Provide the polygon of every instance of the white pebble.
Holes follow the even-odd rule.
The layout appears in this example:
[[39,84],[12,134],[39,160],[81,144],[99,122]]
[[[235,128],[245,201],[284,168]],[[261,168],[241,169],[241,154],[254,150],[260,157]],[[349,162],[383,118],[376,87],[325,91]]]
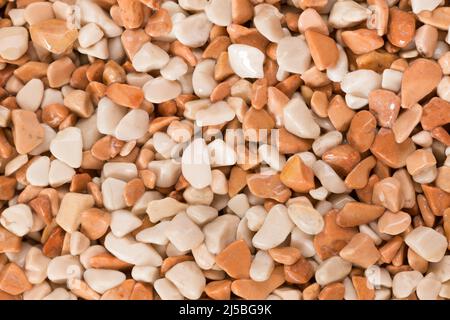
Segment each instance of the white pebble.
[[136,53],[132,59],[132,63],[135,70],[139,72],[148,72],[152,70],[157,70],[163,68],[169,61],[169,55],[162,49],[156,45],[155,45],[147,41]]
[[49,177],[50,161],[49,157],[45,156],[41,156],[36,159],[28,168],[26,172],[26,178],[29,183],[34,186],[38,186],[43,187],[47,186],[49,183]]
[[44,92],[44,86],[43,82],[39,79],[32,79],[26,83],[19,91],[16,96],[16,101],[20,108],[31,111],[36,111],[39,107],[43,98]]
[[211,171],[210,162],[208,154],[208,150],[205,141],[201,138],[197,138],[190,143],[188,147],[184,150],[181,161],[182,165],[181,166],[183,175],[190,184],[192,186],[195,188],[200,189],[210,185],[212,177],[211,176]]
[[233,44],[228,47],[229,61],[230,66],[237,75],[242,78],[263,78],[264,76],[263,65],[265,57],[264,53],[258,49],[254,47],[248,45],[240,44]]
[[120,140],[127,141],[136,140],[141,138],[147,133],[149,125],[149,117],[148,113],[144,110],[140,109],[132,109],[120,120],[115,129],[115,136]]
[[27,234],[31,229],[33,225],[33,216],[30,207],[24,204],[16,204],[5,209],[1,214],[0,218],[0,222],[3,227],[17,236],[21,237]]
[[51,141],[50,148],[51,153],[57,158],[68,165],[73,168],[78,168],[81,166],[83,145],[82,140],[81,129],[74,127],[68,127],[58,132],[55,138]]
[[170,81],[165,79],[161,77],[157,77],[148,81],[143,87],[144,95],[146,100],[153,103],[161,103],[173,99],[177,98],[181,93],[181,88],[180,84],[176,81]]

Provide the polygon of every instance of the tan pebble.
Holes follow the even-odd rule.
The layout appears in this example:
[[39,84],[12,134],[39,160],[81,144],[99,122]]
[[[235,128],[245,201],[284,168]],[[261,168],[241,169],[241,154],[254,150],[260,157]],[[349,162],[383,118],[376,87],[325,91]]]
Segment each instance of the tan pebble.
[[406,108],[410,108],[435,89],[439,83],[442,77],[442,72],[440,66],[434,61],[421,58],[411,63],[408,69],[405,70],[402,80],[401,91],[402,107]]
[[387,36],[390,42],[394,45],[398,47],[403,48],[407,46],[414,38],[415,32],[415,16],[411,13],[406,12],[399,9],[400,8],[392,7],[389,12],[389,19],[388,32]]
[[375,50],[383,46],[384,42],[382,38],[378,35],[376,30],[362,29],[359,29],[351,31],[345,31],[341,33],[342,40],[356,55],[367,53]]
[[417,125],[420,121],[422,114],[422,107],[418,104],[416,104],[410,108],[402,113],[400,115],[394,123],[392,127],[393,132],[397,143],[401,143],[406,140]]
[[120,105],[125,106],[131,108],[139,108],[144,99],[144,94],[141,88],[123,84],[116,83],[109,85],[106,91],[106,95],[114,102]]
[[61,255],[65,233],[63,229],[59,227],[54,227],[44,244],[42,250],[44,255],[50,258],[53,258],[58,256]]
[[374,204],[381,205],[387,209],[393,212],[398,212],[403,207],[404,203],[404,197],[401,188],[401,184],[396,178],[388,177],[376,183],[373,190],[372,201]]
[[316,66],[319,70],[323,70],[327,68],[332,67],[336,64],[339,56],[339,53],[335,41],[331,38],[327,36],[312,30],[306,30],[305,35],[306,40],[310,49],[312,57]]
[[20,251],[22,245],[22,241],[21,237],[19,237],[12,233],[2,227],[0,227],[0,252],[3,253],[16,253]]
[[11,116],[13,127],[13,133],[15,146],[19,154],[25,154],[29,152],[41,144],[44,140],[44,129],[38,121],[37,117],[35,113],[31,111],[21,110],[13,110]]
[[118,4],[120,9],[120,14],[124,27],[131,29],[140,27],[144,20],[144,12],[142,4],[139,0],[118,0]]
[[284,273],[286,281],[291,283],[298,284],[302,284],[306,283],[313,277],[314,273],[314,269],[311,263],[303,257],[301,255],[298,260],[294,264],[290,265],[284,265]]
[[445,209],[450,207],[450,193],[444,191],[439,188],[422,184],[421,186],[425,196],[432,211],[434,215],[438,216],[442,216]]
[[378,133],[370,149],[373,155],[374,155],[380,160],[387,165],[392,168],[400,168],[406,165],[406,160],[409,155],[415,150],[415,146],[411,139],[407,138],[404,142],[400,143],[396,143],[394,134],[392,130],[384,128],[381,128]]
[[367,185],[369,177],[370,171],[376,166],[376,161],[375,157],[371,156],[366,158],[356,165],[353,169],[347,176],[344,182],[348,188],[355,189],[362,189]]
[[212,299],[217,300],[228,300],[230,299],[231,291],[231,283],[233,283],[229,280],[219,280],[215,281],[212,281],[207,284],[205,288],[205,291],[206,295]]
[[379,250],[381,257],[381,261],[385,263],[391,263],[395,255],[396,255],[400,248],[403,244],[403,238],[400,236],[395,236],[388,241],[382,246],[379,249]]
[[439,7],[432,11],[425,10],[421,12],[417,15],[419,20],[423,23],[429,25],[433,26],[441,30],[447,31],[450,25],[450,11],[448,7],[446,6],[441,6],[443,7]]
[[419,149],[410,154],[406,160],[406,166],[409,174],[412,176],[418,175],[436,166],[436,159],[431,151],[423,149]]
[[450,103],[444,100],[437,97],[433,97],[423,108],[423,111],[421,120],[421,124],[424,130],[430,130],[443,125],[450,123]]
[[337,224],[343,227],[353,227],[368,223],[377,219],[383,214],[385,210],[382,206],[373,205],[352,201],[345,204],[344,206],[339,212],[336,219]]
[[426,273],[426,270],[427,272],[429,266],[429,262],[420,256],[416,253],[410,248],[408,248],[407,256],[408,264],[410,265],[412,269],[420,272],[421,273]]
[[378,73],[382,73],[386,69],[390,68],[391,64],[396,60],[397,56],[393,54],[386,52],[373,51],[368,53],[360,55],[356,57],[356,63],[357,69],[367,69],[372,70]]
[[11,200],[14,196],[17,182],[15,178],[3,176],[0,176],[0,200]]
[[297,136],[289,132],[284,128],[279,128],[278,133],[278,149],[281,154],[294,154],[299,152],[303,152],[311,149],[312,141],[311,139],[304,139]]
[[342,258],[359,266],[366,268],[376,263],[380,257],[380,253],[375,246],[373,240],[367,235],[363,233],[357,233],[351,240],[340,252],[339,254]]
[[407,213],[402,211],[396,212],[386,211],[380,218],[378,221],[378,230],[383,233],[391,235],[397,235],[403,232],[410,226],[411,222],[411,216]]
[[93,114],[94,110],[92,103],[89,96],[85,91],[79,90],[72,90],[64,99],[64,105],[77,115],[83,118],[89,118]]
[[352,281],[358,300],[374,300],[375,296],[375,290],[366,277],[358,276],[352,276]]
[[304,193],[310,190],[315,188],[314,178],[314,174],[311,168],[305,165],[299,156],[293,155],[287,162],[283,168],[280,175],[280,179],[282,183],[296,192]]
[[103,293],[100,300],[129,300],[131,296],[133,288],[134,288],[136,281],[132,279],[127,279],[117,286],[108,290]]
[[49,66],[49,64],[44,62],[33,61],[29,61],[21,66],[14,70],[14,75],[24,83],[28,82],[29,81],[34,78],[39,79],[39,78],[43,78],[47,74],[47,70]]
[[265,299],[273,290],[277,288],[284,283],[285,279],[284,274],[283,267],[280,266],[275,268],[267,281],[258,282],[253,280],[245,279],[236,280],[232,282],[231,288],[232,292],[236,295],[247,300],[252,300]]
[[329,118],[333,125],[337,130],[342,132],[347,130],[351,122],[351,121],[355,114],[355,112],[347,106],[344,99],[339,95],[335,95],[331,100],[328,107],[327,113]]
[[65,21],[56,19],[49,19],[51,20],[42,21],[31,26],[30,27],[30,33],[32,41],[38,45],[44,48],[53,53],[60,54],[64,52],[74,43],[78,36],[78,33],[76,29],[69,29]]
[[133,266],[132,265],[117,258],[109,253],[101,253],[99,254],[94,256],[89,259],[89,263],[92,268],[103,269],[120,270],[129,269]]
[[280,175],[276,174],[253,174],[247,176],[247,184],[251,192],[256,196],[262,198],[269,198],[275,200],[279,202],[284,202],[288,200],[291,195],[291,191],[282,183],[280,179]]
[[381,89],[379,89],[371,92],[369,96],[369,109],[375,116],[379,125],[383,127],[391,128],[396,120],[400,110],[400,99],[397,95],[390,91]]
[[268,251],[273,260],[284,265],[292,265],[298,261],[299,258],[300,260],[301,255],[300,250],[294,247],[280,247],[276,248],[273,248]]
[[343,144],[326,151],[322,156],[323,161],[329,164],[339,175],[344,176],[348,175],[353,169],[360,161],[361,157],[358,151],[354,149],[351,145],[347,144]]
[[249,278],[249,273],[251,262],[251,254],[249,249],[247,245],[244,240],[237,240],[229,245],[218,254],[215,258],[216,264],[222,269],[231,277],[235,279]]
[[326,286],[321,290],[318,296],[319,301],[320,300],[342,300],[344,299],[345,289],[344,285],[341,283],[334,283]]
[[250,0],[231,0],[231,2],[232,22],[239,25],[245,24],[248,20],[252,19],[254,13],[252,4]]
[[325,22],[320,15],[315,9],[309,8],[301,13],[298,20],[298,30],[302,33],[309,29],[327,35],[329,34],[328,28]]
[[320,285],[317,283],[313,283],[305,288],[302,293],[303,297],[303,300],[317,300],[320,292]]
[[347,133],[347,138],[349,142],[354,148],[360,152],[364,152],[368,150],[371,146],[375,138],[376,130],[376,120],[374,116],[368,111],[364,110],[356,113],[351,122],[350,127]]
[[354,228],[343,228],[336,224],[337,210],[333,210],[324,215],[325,224],[322,232],[315,236],[313,241],[314,247],[318,256],[323,260],[338,254],[341,249],[351,240],[356,231]]
[[154,37],[163,36],[168,34],[172,29],[172,22],[168,11],[162,8],[155,12],[148,18],[147,23],[145,27],[145,31],[149,36]]
[[32,288],[32,286],[28,280],[24,272],[17,264],[13,263],[9,263],[2,268],[0,272],[0,290],[12,295],[17,295],[22,293]]
[[145,191],[145,187],[144,184],[141,179],[139,179],[135,178],[135,179],[129,181],[126,185],[124,191],[124,199],[127,206],[133,206],[139,198],[143,195]]

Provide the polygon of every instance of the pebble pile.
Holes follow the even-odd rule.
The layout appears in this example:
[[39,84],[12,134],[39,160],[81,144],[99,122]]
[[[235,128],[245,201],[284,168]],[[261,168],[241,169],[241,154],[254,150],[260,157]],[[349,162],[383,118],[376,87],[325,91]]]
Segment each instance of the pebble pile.
[[237,299],[327,300],[450,299],[450,3],[442,0],[53,0],[0,0],[0,299],[38,300]]

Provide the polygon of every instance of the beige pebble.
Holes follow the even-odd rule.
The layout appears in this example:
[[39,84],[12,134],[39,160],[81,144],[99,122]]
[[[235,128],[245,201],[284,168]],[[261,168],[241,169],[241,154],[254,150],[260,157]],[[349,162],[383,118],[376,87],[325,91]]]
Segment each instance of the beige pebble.
[[94,206],[94,200],[92,196],[87,194],[73,193],[66,193],[62,199],[56,218],[56,223],[67,232],[71,233],[77,230],[80,224],[80,216],[82,212]]
[[89,23],[85,25],[79,30],[78,38],[78,42],[82,48],[87,48],[93,45],[102,39],[102,38],[104,34],[97,24],[93,23]]
[[[81,166],[82,158],[82,138],[80,129],[73,127],[70,127],[58,132],[54,139],[51,141],[50,148],[51,153],[57,158],[68,165],[73,168],[78,168]],[[67,148],[67,144],[71,146],[71,148]]]
[[17,204],[7,208],[1,213],[0,220],[1,225],[6,229],[12,233],[20,237],[24,236],[31,230],[33,223],[33,216],[30,207],[24,204]]
[[416,271],[403,271],[396,274],[393,278],[392,289],[393,295],[397,298],[406,298],[415,291],[417,286],[423,278],[423,276],[420,272]]
[[213,254],[217,254],[221,252],[227,245],[236,240],[236,232],[238,225],[240,221],[239,217],[230,214],[226,214],[218,217],[204,226],[203,231],[205,238],[205,243],[207,247],[209,252]]
[[176,215],[171,221],[165,231],[165,234],[170,241],[178,250],[183,251],[190,250],[200,245],[204,241],[204,236],[200,228],[188,217],[186,213],[182,212]]
[[276,205],[269,211],[263,224],[255,235],[252,240],[253,245],[257,248],[263,250],[267,250],[275,247],[282,243],[287,237],[292,230],[294,225],[289,217],[288,213],[288,209],[283,205],[279,204],[280,205]]
[[406,236],[405,241],[406,244],[419,255],[426,260],[430,262],[438,262],[442,259],[445,254],[448,244],[447,239],[443,235],[428,227],[420,226],[412,231]]
[[148,204],[146,212],[147,212],[151,222],[155,223],[165,218],[168,218],[174,216],[178,213],[186,209],[187,205],[176,200],[172,198],[168,197],[163,199],[150,201]]
[[315,278],[318,284],[322,286],[341,280],[347,276],[351,272],[352,264],[338,256],[334,256],[322,262],[318,267],[315,273]]
[[129,211],[125,210],[118,210],[111,213],[111,225],[110,223],[111,232],[117,237],[122,237],[128,234],[134,230],[141,226],[142,222],[139,218]]
[[[186,298],[196,300],[200,297],[204,289],[206,284],[206,280],[201,271],[195,263],[191,261],[185,261],[177,264],[169,270],[166,274],[167,279],[171,281]],[[185,280],[187,277],[189,280],[187,283]]]
[[108,290],[117,286],[123,282],[126,278],[125,274],[119,271],[114,270],[100,269],[88,269],[84,272],[83,277],[86,282],[89,286],[91,288],[98,293],[103,294]]
[[26,28],[22,27],[17,27],[7,27],[1,28],[0,35],[0,55],[3,59],[10,60],[15,60],[20,58],[27,51],[28,47],[28,32]]
[[137,242],[130,237],[119,238],[115,237],[111,232],[106,235],[104,244],[106,249],[119,259],[128,263],[139,266],[143,266],[147,265],[156,267],[162,265],[162,259],[158,252],[154,248],[147,244]]

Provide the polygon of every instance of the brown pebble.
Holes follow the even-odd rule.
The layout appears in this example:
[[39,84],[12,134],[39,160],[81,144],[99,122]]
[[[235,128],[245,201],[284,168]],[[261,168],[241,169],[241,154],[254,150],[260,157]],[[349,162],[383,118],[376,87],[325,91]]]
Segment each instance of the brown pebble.
[[280,263],[284,265],[291,265],[298,261],[298,260],[301,256],[301,254],[300,250],[294,247],[280,247],[276,248],[273,248],[268,251],[269,254],[275,262]]

